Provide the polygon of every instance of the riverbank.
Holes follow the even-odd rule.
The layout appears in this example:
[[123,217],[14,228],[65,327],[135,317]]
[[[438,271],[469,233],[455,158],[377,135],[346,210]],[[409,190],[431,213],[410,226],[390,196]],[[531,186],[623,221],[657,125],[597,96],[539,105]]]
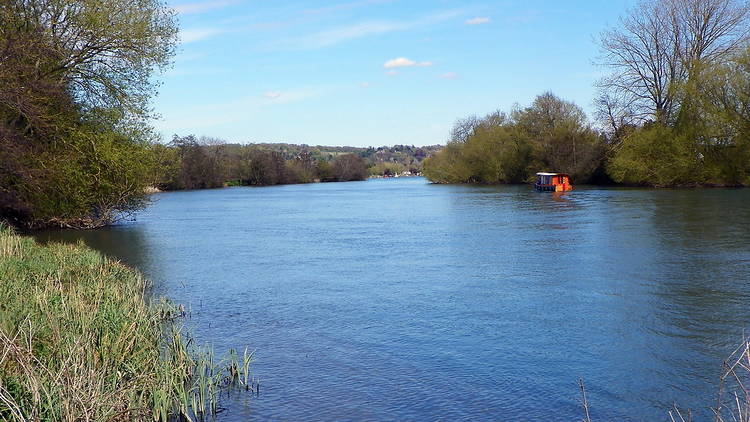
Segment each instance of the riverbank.
[[[8,228],[0,226],[0,419],[12,421],[43,420],[106,420],[167,421],[170,415],[193,416],[216,411],[216,393],[225,381],[223,371],[188,346],[189,342],[174,321],[183,312],[163,299],[148,298],[149,282],[139,273],[83,245],[37,244],[33,239],[16,235]],[[245,358],[242,373],[247,374],[249,358]]]

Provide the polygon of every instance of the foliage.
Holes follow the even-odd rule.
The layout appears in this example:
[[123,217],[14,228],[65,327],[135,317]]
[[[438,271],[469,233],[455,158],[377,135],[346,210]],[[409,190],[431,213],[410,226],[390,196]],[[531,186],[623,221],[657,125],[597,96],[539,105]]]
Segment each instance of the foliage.
[[538,171],[551,170],[570,173],[575,181],[584,182],[590,179],[599,164],[604,150],[601,138],[588,124],[582,110],[575,104],[562,100],[549,92],[537,97],[530,107],[516,110],[509,116],[501,112],[496,112],[481,118],[472,117],[458,121],[452,132],[452,139],[446,148],[425,162],[425,174],[431,181],[441,183],[519,183],[527,181]]
[[388,162],[379,162],[374,165],[368,168],[368,173],[373,176],[393,176],[404,173],[408,170],[404,165],[400,163]]
[[609,165],[609,171],[615,182],[637,185],[671,186],[685,183],[698,184],[705,181],[699,166],[700,162],[700,157],[695,149],[691,147],[686,137],[668,126],[657,123],[632,132],[623,141],[621,147]]
[[110,0],[9,0],[0,4],[0,153],[0,217],[25,226],[56,225],[74,227],[94,227],[110,223],[144,204],[143,190],[154,180],[148,143],[154,137],[145,122],[149,114],[147,100],[156,88],[152,72],[166,66],[174,50],[176,31],[172,11],[157,0],[140,0],[129,2]]
[[365,180],[368,174],[365,160],[361,157],[354,154],[346,154],[336,157],[332,164],[333,173],[336,180],[340,182],[347,181]]
[[208,148],[205,140],[198,141],[194,136],[180,137],[175,136],[167,147],[160,145],[154,147],[155,154],[159,159],[159,169],[162,173],[160,179],[156,184],[158,188],[166,190],[199,189],[222,187],[225,181],[225,172],[222,161],[222,150],[220,145],[214,145]]

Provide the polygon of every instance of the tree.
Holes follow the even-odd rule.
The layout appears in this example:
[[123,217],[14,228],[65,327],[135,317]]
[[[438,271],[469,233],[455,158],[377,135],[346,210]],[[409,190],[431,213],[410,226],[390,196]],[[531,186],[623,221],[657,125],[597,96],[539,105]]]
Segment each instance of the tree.
[[[670,6],[671,0],[643,0],[620,21],[620,27],[608,30],[601,34],[600,45],[602,52],[601,63],[613,71],[599,83],[604,92],[613,92],[603,98],[618,98],[633,114],[633,118],[643,121],[650,119],[666,122],[673,118],[675,99],[674,84],[684,77],[684,68],[679,61],[679,48],[674,39],[674,28],[670,28],[671,20]],[[612,102],[608,101],[604,105],[612,106]]]
[[750,3],[740,0],[644,0],[621,21],[620,27],[604,32],[601,37],[602,63],[612,69],[612,74],[602,81],[598,116],[609,128],[611,143],[609,171],[614,180],[627,183],[660,185],[731,184],[747,183],[750,151],[740,128],[746,125],[746,116],[732,111],[746,107],[742,100],[741,87],[750,75],[743,73],[740,57],[744,55],[750,41]]
[[[223,142],[208,138],[202,138],[198,140],[192,135],[181,137],[174,135],[173,139],[168,146],[176,153],[171,157],[178,162],[175,175],[165,175],[164,179],[163,188],[170,190],[189,189],[202,189],[222,187],[226,178],[222,150]],[[173,166],[166,166],[171,170]],[[165,182],[171,179],[171,183]]]
[[698,156],[683,136],[670,127],[659,123],[653,123],[630,133],[625,137],[621,148],[609,164],[609,173],[616,182],[634,185],[670,186],[692,183],[702,183],[706,181],[699,165]]
[[15,223],[36,226],[51,224],[76,227],[94,227],[110,223],[125,213],[131,212],[145,204],[144,188],[153,181],[152,160],[146,156],[154,136],[146,122],[149,116],[147,102],[155,87],[153,72],[166,66],[174,51],[176,28],[172,11],[157,0],[138,0],[127,2],[112,0],[6,0],[0,4],[0,149],[4,165],[0,166],[0,217],[12,218]]
[[289,179],[284,158],[278,151],[269,151],[253,147],[251,147],[243,154],[241,168],[241,183],[245,185],[252,185],[257,186],[272,185],[288,183]]
[[360,156],[353,154],[342,154],[344,155],[337,156],[332,165],[334,175],[338,181],[350,181],[365,180],[368,174],[365,160]]
[[[576,182],[588,182],[600,165],[603,157],[602,137],[590,127],[582,109],[573,103],[563,100],[549,92],[538,96],[529,107],[514,110],[510,116],[498,110],[481,118],[471,118],[471,132],[466,138],[449,142],[446,148],[426,160],[424,164],[424,174],[429,180],[439,183],[522,183],[531,179],[536,171],[550,170],[570,173]],[[467,120],[459,120],[453,131],[464,133]]]
[[464,143],[474,134],[476,127],[480,124],[480,120],[476,115],[472,115],[465,118],[457,120],[454,124],[451,132],[449,142]]
[[[736,54],[747,44],[749,33],[750,6],[743,0],[643,0],[620,21],[620,26],[603,32],[600,37],[601,56],[600,63],[613,71],[599,83],[602,90],[600,115],[609,116],[618,114],[605,109],[629,110],[632,119],[642,122],[651,120],[663,124],[673,124],[677,119],[681,104],[689,97],[680,94],[683,85],[699,80],[700,70],[717,63],[721,63]],[[615,123],[618,119],[610,119],[610,124]]]
[[536,97],[530,107],[513,112],[513,121],[528,138],[533,148],[533,161],[532,166],[534,171],[556,171],[569,173],[575,182],[587,182],[602,159],[604,150],[601,138],[590,126],[583,110],[574,103],[563,100],[550,92],[546,92]]

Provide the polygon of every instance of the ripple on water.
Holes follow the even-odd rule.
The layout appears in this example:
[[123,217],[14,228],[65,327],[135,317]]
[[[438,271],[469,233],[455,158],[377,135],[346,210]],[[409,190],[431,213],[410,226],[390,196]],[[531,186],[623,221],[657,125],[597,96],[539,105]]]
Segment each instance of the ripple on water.
[[667,420],[666,410],[675,402],[694,410],[699,418],[708,416],[722,359],[734,349],[750,316],[750,246],[750,190],[681,190],[605,189],[581,186],[565,195],[538,194],[525,186],[486,187],[430,185],[418,178],[361,182],[165,193],[134,223],[95,232],[40,232],[43,238],[84,239],[92,245],[144,270],[164,293],[194,310],[189,320],[199,339],[219,350],[257,348],[255,374],[262,379],[260,398],[233,397],[219,421],[276,420],[578,420],[581,416],[577,379],[584,378],[595,420]]

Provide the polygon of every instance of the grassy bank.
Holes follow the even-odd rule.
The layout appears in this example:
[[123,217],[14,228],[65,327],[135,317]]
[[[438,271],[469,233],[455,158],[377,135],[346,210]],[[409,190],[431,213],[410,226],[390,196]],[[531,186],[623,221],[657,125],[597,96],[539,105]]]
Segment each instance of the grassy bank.
[[251,390],[248,375],[250,356],[238,357],[234,352],[230,363],[213,364],[210,353],[196,353],[174,322],[179,310],[162,300],[149,302],[147,297],[148,283],[139,273],[82,245],[39,245],[29,238],[18,236],[0,225],[0,420],[25,421],[81,421],[168,420],[172,415],[192,421],[199,415],[217,412],[217,392],[233,384]]

